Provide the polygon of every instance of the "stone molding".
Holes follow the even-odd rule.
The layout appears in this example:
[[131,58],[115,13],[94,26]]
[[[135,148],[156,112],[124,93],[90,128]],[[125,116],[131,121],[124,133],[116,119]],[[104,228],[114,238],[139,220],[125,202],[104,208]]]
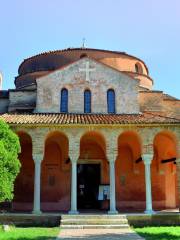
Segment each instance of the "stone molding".
[[150,165],[153,159],[153,154],[143,154],[142,157],[143,161],[145,165]]
[[180,165],[180,158],[177,158],[175,162],[178,164],[176,165]]
[[43,154],[33,154],[33,159],[35,163],[41,163],[43,159]]

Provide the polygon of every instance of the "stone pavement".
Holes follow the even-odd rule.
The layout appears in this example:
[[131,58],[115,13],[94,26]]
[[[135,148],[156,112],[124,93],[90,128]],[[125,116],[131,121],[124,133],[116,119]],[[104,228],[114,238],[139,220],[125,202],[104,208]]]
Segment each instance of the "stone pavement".
[[61,231],[57,239],[58,240],[71,240],[69,239],[76,240],[82,239],[89,240],[102,240],[100,239],[107,240],[141,240],[145,239],[143,238],[138,235],[130,228],[125,228],[127,229],[76,229],[70,230],[66,229],[62,230]]

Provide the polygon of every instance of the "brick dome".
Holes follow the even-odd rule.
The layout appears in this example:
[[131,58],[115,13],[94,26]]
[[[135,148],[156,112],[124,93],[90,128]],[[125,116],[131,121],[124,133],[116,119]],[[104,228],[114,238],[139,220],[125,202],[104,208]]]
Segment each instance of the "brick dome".
[[68,49],[46,52],[42,53],[24,60],[19,67],[18,72],[19,75],[15,78],[15,82],[16,88],[28,87],[29,86],[36,83],[36,78],[48,73],[63,66],[71,63],[83,57],[87,56],[105,64],[133,77],[140,80],[140,86],[151,90],[153,84],[153,80],[149,77],[148,73],[148,69],[144,62],[138,58],[125,53],[126,52],[122,52],[103,50],[98,49],[82,48],[68,48]]

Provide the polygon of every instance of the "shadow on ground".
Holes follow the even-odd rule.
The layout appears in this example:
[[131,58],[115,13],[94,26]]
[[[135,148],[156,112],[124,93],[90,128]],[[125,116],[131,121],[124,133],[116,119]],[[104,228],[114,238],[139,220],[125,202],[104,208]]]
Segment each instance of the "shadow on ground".
[[63,237],[60,236],[56,239],[59,240],[76,240],[80,239],[89,240],[140,240],[144,239],[142,238],[138,235],[134,233],[130,233],[114,234],[107,233],[105,234],[96,234],[98,235],[92,234],[94,235],[90,234],[89,235],[87,234],[82,236],[78,235],[74,237],[72,236],[70,237],[66,236],[68,237],[63,236]]
[[163,233],[138,233],[140,236],[147,240],[180,240],[180,236],[176,236],[170,233],[165,232]]

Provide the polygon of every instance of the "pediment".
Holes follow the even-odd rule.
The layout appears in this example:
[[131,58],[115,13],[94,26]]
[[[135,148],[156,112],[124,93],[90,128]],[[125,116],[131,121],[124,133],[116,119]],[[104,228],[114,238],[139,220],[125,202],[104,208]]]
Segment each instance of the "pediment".
[[139,81],[136,79],[132,78],[124,73],[105,64],[93,59],[88,57],[84,57],[84,58],[78,60],[74,62],[55,70],[51,72],[46,75],[36,79],[37,83],[40,84],[48,81],[53,79],[57,81],[57,82],[61,81],[63,83],[83,83],[90,84],[91,82],[101,84],[105,81],[111,82],[114,81],[114,83],[118,81],[131,81],[133,85],[137,85]]

